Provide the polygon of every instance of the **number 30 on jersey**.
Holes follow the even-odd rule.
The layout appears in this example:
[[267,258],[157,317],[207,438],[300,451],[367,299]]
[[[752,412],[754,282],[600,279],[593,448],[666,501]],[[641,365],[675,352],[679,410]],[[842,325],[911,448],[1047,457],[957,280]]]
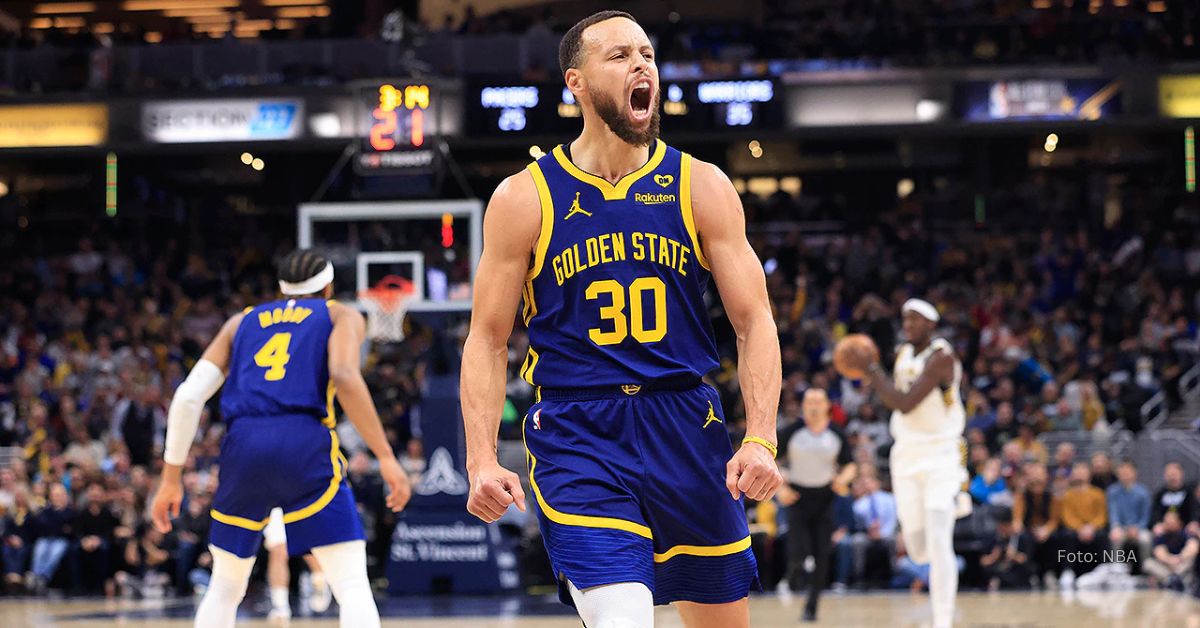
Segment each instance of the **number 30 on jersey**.
[[[588,300],[597,300],[603,295],[608,295],[611,305],[601,305],[599,310],[601,321],[610,321],[613,329],[606,331],[599,327],[588,329],[588,336],[598,346],[619,344],[630,336],[642,344],[661,341],[667,333],[666,290],[664,282],[658,277],[640,277],[631,282],[627,288],[617,281],[612,279],[594,281],[586,287],[585,296]],[[652,295],[654,316],[649,322],[643,308],[644,295],[648,292]],[[625,308],[628,302],[628,316]]]

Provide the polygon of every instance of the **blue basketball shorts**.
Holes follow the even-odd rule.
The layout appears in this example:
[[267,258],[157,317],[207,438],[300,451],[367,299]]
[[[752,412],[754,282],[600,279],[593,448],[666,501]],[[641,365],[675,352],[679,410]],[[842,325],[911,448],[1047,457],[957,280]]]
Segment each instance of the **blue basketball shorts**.
[[653,592],[655,605],[681,601],[713,604],[737,601],[759,586],[743,500],[734,500],[725,485],[726,465],[733,453],[716,390],[704,384],[684,390],[644,392],[544,390],[523,423],[528,466],[542,534],[564,603],[573,605],[566,584],[568,580],[580,589],[615,583],[640,582]]
[[365,538],[351,489],[346,477],[347,463],[341,452],[337,435],[311,416],[288,416],[284,417],[246,417],[234,419],[221,444],[219,483],[213,502],[210,541],[214,546],[244,558],[257,554],[272,508],[282,508],[289,555],[301,555],[316,547]]

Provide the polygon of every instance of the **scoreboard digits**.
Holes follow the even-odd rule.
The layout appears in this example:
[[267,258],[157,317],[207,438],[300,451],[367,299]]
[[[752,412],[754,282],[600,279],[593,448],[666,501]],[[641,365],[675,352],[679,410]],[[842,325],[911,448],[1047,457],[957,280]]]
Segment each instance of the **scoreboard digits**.
[[438,97],[427,84],[399,85],[386,83],[363,92],[362,102],[369,116],[367,131],[360,146],[357,164],[360,171],[367,173],[402,170],[409,173],[433,166],[434,152],[426,146],[434,129],[431,123]]

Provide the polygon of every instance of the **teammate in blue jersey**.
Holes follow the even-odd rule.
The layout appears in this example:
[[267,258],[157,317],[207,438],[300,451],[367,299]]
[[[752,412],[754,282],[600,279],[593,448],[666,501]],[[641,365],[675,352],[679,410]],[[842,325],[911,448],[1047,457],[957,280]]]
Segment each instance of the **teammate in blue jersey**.
[[367,575],[364,537],[335,430],[334,396],[379,462],[381,475],[391,490],[386,503],[395,512],[403,508],[411,494],[408,479],[388,443],[358,364],[365,331],[363,318],[356,310],[331,300],[333,266],[317,253],[299,249],[281,260],[279,278],[282,299],[250,308],[228,320],[175,394],[169,410],[162,483],[150,509],[155,526],[165,533],[171,529],[170,517],[178,516],[182,499],[181,474],[206,401],[224,384],[221,404],[228,430],[221,447],[219,484],[211,510],[210,548],[213,559],[212,581],[197,609],[195,626],[206,628],[233,627],[272,508],[282,508],[289,554],[313,554],[340,606],[340,625],[344,628],[379,627],[380,621]]
[[[559,59],[566,83],[583,112],[582,134],[506,180],[495,191],[485,215],[485,244],[476,279],[470,332],[464,348],[461,391],[471,486],[467,510],[487,522],[496,521],[511,504],[524,510],[526,498],[517,475],[498,465],[495,444],[505,392],[507,344],[520,301],[531,344],[520,375],[536,387],[536,400],[524,423],[530,486],[562,600],[575,606],[588,628],[641,628],[653,625],[653,604],[675,603],[687,627],[735,628],[749,626],[748,593],[758,583],[742,498],[770,499],[782,481],[776,462],[776,414],[781,382],[779,345],[760,262],[747,241],[739,197],[721,170],[659,142],[659,82],[652,45],[636,21],[626,13],[606,11],[580,21],[563,37]],[[738,338],[740,387],[746,404],[747,438],[733,452],[717,392],[700,379],[719,363],[703,297],[712,278]]]

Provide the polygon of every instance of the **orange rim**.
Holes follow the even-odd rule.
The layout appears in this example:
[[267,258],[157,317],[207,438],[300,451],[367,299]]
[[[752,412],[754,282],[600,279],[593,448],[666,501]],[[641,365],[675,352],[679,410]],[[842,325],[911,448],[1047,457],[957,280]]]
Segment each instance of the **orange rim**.
[[395,311],[414,295],[415,288],[413,282],[400,276],[394,275],[388,275],[382,279],[374,286],[360,293],[360,297],[373,301],[385,312]]

